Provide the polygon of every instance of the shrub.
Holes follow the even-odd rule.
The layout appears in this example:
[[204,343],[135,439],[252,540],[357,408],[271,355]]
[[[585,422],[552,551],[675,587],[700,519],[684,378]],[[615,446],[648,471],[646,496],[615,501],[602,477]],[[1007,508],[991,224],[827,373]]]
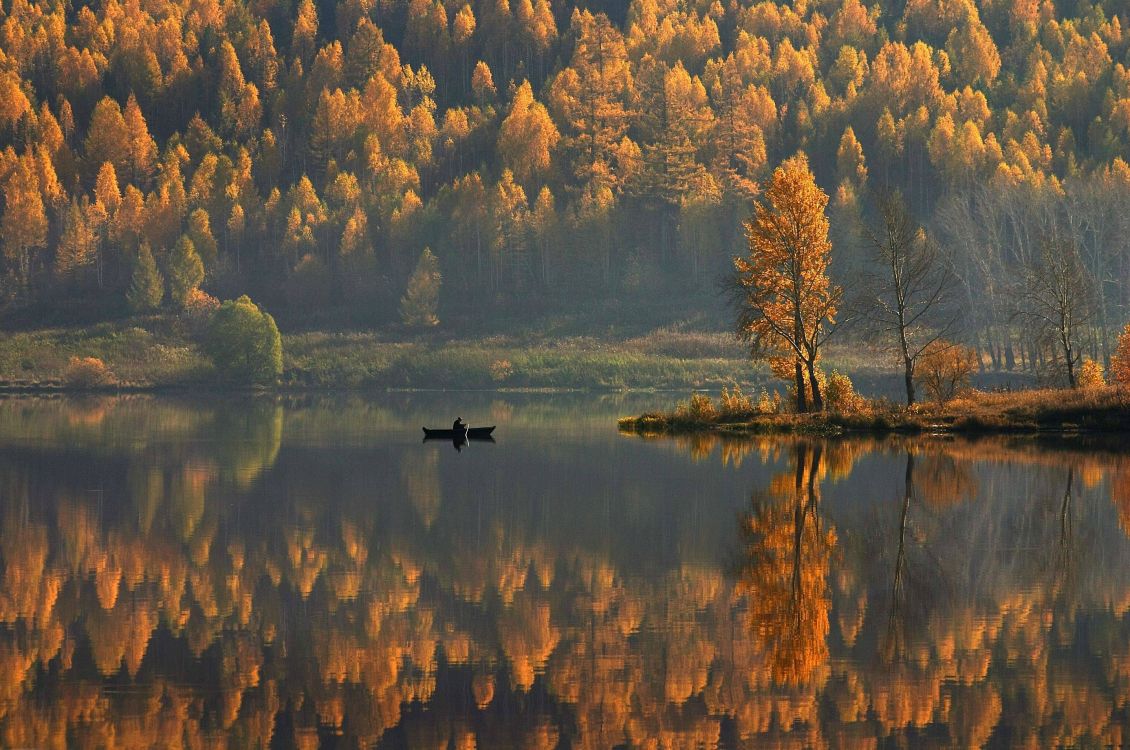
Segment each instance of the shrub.
[[239,299],[225,301],[213,315],[206,331],[203,349],[223,378],[246,383],[273,383],[282,373],[282,353],[281,338],[273,317],[261,310],[244,294]]
[[915,377],[930,396],[940,405],[954,398],[958,393],[969,385],[970,379],[977,366],[976,354],[970,347],[942,340],[935,340],[919,356]]
[[112,373],[101,359],[94,357],[71,357],[63,378],[66,385],[71,388],[78,389],[92,389],[112,384],[114,380]]
[[676,416],[681,419],[688,419],[700,422],[712,421],[716,418],[718,413],[709,395],[694,392],[687,403],[680,403],[676,410]]
[[509,378],[513,373],[513,364],[507,359],[500,359],[492,362],[489,367],[491,379],[496,382],[502,382]]
[[720,399],[720,412],[725,416],[734,416],[747,415],[755,411],[754,405],[751,397],[744,394],[740,386],[735,383],[730,387],[723,387]]
[[826,404],[830,410],[842,413],[851,413],[863,410],[866,405],[866,400],[857,394],[851,381],[847,375],[834,371],[827,378],[824,387],[824,393]]
[[764,387],[760,392],[757,407],[758,412],[764,414],[777,414],[781,412],[782,406],[781,398],[779,393],[775,391],[770,395]]
[[187,328],[192,336],[199,337],[205,333],[213,316],[220,306],[220,302],[213,296],[198,288],[192,290],[188,296],[181,319],[187,324]]
[[1101,364],[1087,357],[1082,363],[1077,374],[1076,382],[1080,389],[1089,389],[1100,388],[1105,385],[1105,381],[1103,368]]
[[1130,386],[1130,324],[1127,325],[1119,337],[1115,351],[1111,357],[1109,372],[1109,380],[1113,384],[1125,387]]

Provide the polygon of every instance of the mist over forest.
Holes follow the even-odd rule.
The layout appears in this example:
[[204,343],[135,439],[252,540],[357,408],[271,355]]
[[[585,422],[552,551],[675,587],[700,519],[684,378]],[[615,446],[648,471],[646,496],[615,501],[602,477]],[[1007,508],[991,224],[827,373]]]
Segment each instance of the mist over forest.
[[144,0],[66,3],[5,0],[0,6],[0,230],[4,315],[12,324],[81,323],[202,306],[248,294],[288,330],[390,327],[505,330],[574,315],[595,329],[629,319],[643,328],[684,320],[717,331],[733,324],[717,285],[747,247],[743,224],[778,164],[802,151],[828,201],[833,282],[849,287],[868,260],[859,230],[875,220],[875,195],[897,192],[960,283],[953,294],[964,312],[961,336],[995,367],[1029,367],[1055,355],[1017,321],[1024,284],[1050,256],[1070,259],[1090,305],[1082,343],[1091,358],[1107,362],[1126,316],[1130,210],[1128,33],[1122,3],[1037,0],[817,0],[793,3],[647,0],[581,3],[522,0],[322,0]]

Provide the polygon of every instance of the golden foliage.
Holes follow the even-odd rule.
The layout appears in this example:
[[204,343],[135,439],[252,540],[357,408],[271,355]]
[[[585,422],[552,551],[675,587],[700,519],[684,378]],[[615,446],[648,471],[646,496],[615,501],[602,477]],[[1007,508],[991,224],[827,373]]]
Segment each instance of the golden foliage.
[[114,378],[109,369],[101,359],[94,357],[72,357],[62,377],[70,388],[87,389],[102,387],[114,383]]
[[969,347],[948,341],[938,340],[928,345],[919,356],[915,376],[929,395],[940,405],[952,399],[968,386],[971,376],[977,368],[975,352]]
[[1100,388],[1106,385],[1103,369],[1101,364],[1089,358],[1085,358],[1081,364],[1078,372],[1076,376],[1077,386],[1082,389],[1087,390],[1096,388]]
[[[739,309],[738,334],[753,343],[755,355],[770,360],[795,362],[806,367],[815,405],[821,406],[819,388],[814,372],[827,327],[833,320],[842,290],[832,285],[827,275],[831,247],[825,213],[828,197],[816,184],[805,157],[799,154],[776,169],[756,206],[754,217],[745,223],[750,255],[734,258],[734,266],[742,293]],[[798,408],[806,405],[798,392]]]
[[1128,324],[1119,336],[1116,348],[1111,357],[1109,375],[1110,383],[1123,387],[1130,386],[1130,324]]

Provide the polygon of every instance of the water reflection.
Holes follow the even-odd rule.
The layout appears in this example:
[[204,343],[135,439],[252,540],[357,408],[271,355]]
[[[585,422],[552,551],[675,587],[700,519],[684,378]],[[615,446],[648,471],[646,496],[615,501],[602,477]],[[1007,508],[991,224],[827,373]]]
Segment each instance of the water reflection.
[[455,455],[447,445],[419,444],[421,411],[445,412],[449,403],[194,403],[137,398],[72,401],[0,401],[0,746],[555,747],[1108,745],[1123,744],[1130,685],[1130,544],[1125,536],[1130,460],[1116,449],[995,441],[754,439],[698,438],[684,442],[626,440],[595,425],[592,403],[490,399],[480,408],[507,421],[506,438],[490,449]]
[[824,445],[800,441],[791,446],[791,469],[774,476],[765,494],[753,498],[754,509],[741,521],[744,548],[736,592],[748,598],[752,632],[776,682],[791,685],[808,682],[816,669],[827,663],[830,598],[828,588],[828,576],[831,557],[836,543],[836,532],[821,520],[819,505]]

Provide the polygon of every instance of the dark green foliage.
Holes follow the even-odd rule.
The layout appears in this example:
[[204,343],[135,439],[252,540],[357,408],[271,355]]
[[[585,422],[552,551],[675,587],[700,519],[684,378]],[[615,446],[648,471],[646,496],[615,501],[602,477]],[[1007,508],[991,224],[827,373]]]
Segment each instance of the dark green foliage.
[[223,379],[251,384],[270,384],[276,382],[282,371],[282,347],[280,335],[272,315],[261,311],[245,294],[236,300],[226,300],[214,314],[209,324],[202,347]]

